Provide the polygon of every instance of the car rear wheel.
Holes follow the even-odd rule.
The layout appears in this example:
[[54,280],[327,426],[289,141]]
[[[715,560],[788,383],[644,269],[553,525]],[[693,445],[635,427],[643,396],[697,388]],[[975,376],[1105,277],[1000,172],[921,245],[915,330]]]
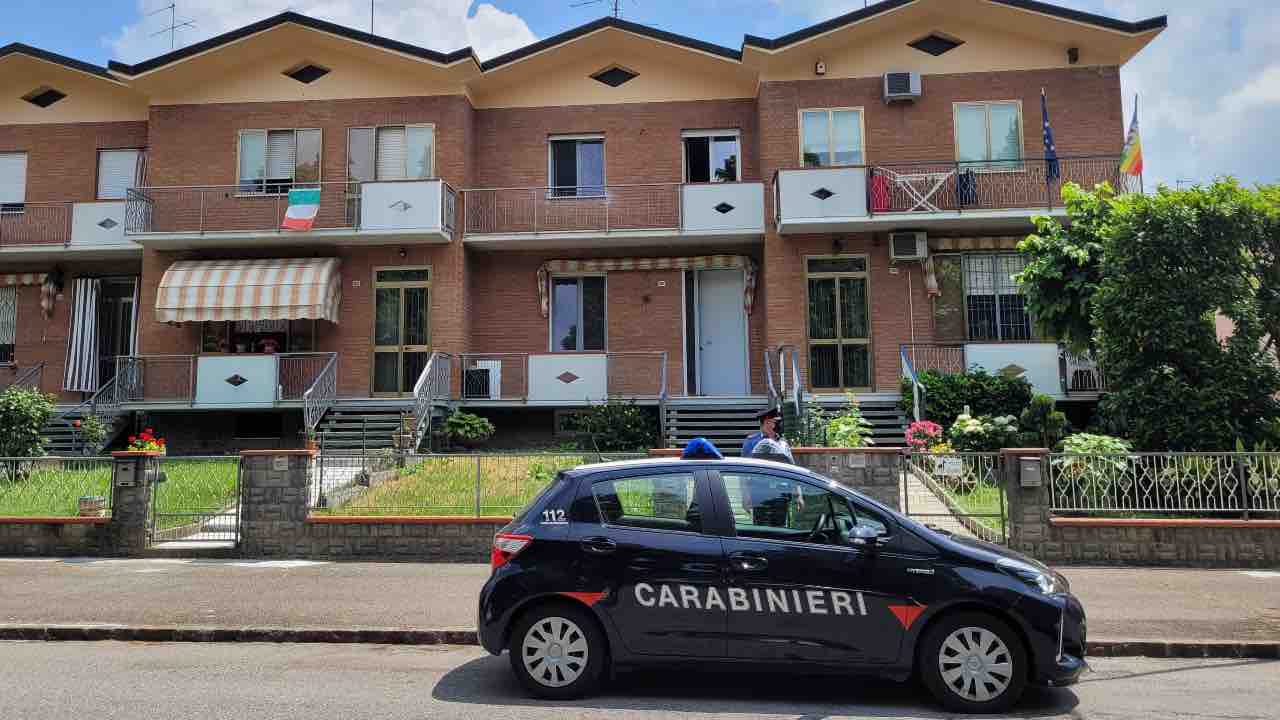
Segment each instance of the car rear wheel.
[[549,699],[568,699],[588,695],[597,688],[607,660],[605,641],[594,620],[585,610],[562,605],[535,609],[521,618],[513,630],[509,646],[510,660],[513,670],[522,683],[532,694]]
[[922,679],[931,692],[942,705],[954,711],[969,713],[992,713],[1007,710],[1019,700],[1025,688],[1028,668],[1027,655],[1020,639],[1006,623],[993,616],[980,613],[962,613],[942,619],[928,630],[921,643],[918,664]]

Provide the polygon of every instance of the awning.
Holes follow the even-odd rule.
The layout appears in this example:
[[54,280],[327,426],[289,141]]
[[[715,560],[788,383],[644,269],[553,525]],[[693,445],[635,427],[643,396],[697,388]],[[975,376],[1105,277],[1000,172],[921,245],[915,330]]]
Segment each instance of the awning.
[[0,275],[0,286],[31,285],[36,285],[42,283],[46,277],[46,273],[16,273]]
[[994,250],[1016,250],[1018,244],[1025,236],[1007,236],[1003,237],[953,237],[929,238],[929,245],[931,249],[942,252],[953,251]]
[[253,259],[174,262],[160,281],[156,304],[157,321],[164,322],[221,321],[300,319],[322,319],[337,323],[341,291],[340,262],[337,258],[304,258],[300,259]]
[[736,255],[711,255],[703,256],[644,258],[608,258],[577,260],[564,259],[547,261],[540,266],[537,274],[541,314],[544,318],[549,316],[548,280],[551,273],[592,273],[616,271],[689,270],[708,269],[744,269],[745,275],[743,304],[747,314],[752,314],[757,276],[756,263],[751,257]]

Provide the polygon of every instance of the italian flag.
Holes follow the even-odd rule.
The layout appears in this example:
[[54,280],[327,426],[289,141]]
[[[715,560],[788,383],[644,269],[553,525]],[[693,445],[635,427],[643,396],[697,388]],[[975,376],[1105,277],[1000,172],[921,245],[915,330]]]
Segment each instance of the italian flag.
[[317,187],[310,189],[294,189],[289,191],[288,200],[288,208],[281,224],[281,229],[297,231],[311,231],[319,209],[320,199],[320,191]]

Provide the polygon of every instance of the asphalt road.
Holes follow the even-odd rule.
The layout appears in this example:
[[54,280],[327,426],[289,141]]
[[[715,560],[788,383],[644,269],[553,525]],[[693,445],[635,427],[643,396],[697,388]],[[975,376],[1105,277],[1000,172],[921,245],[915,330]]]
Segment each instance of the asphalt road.
[[[0,642],[0,715],[6,718],[184,718],[215,719],[336,718],[555,718],[785,718],[793,720],[890,717],[927,718],[948,717],[931,706],[918,686],[874,680],[675,670],[624,673],[602,696],[573,702],[547,703],[526,699],[511,675],[505,658],[491,658],[475,647],[340,645],[74,643]],[[1273,718],[1280,703],[1280,661],[1127,659],[1096,659],[1093,672],[1074,688],[1032,691],[1018,711],[1019,717],[1056,718]]]
[[[241,627],[474,629],[477,596],[490,571],[487,565],[226,560],[0,559],[0,624],[101,624]],[[1219,641],[1280,640],[1280,571],[1180,570],[1081,567],[1064,569],[1088,611],[1091,638]]]

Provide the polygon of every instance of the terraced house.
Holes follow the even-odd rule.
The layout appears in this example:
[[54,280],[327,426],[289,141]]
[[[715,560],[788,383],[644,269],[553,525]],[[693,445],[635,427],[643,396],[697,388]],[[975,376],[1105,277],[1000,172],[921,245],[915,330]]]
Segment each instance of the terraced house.
[[[1119,69],[1165,28],[1164,17],[1129,23],[1025,0],[890,0],[778,38],[748,37],[734,50],[609,17],[481,63],[469,49],[442,54],[288,12],[136,65],[100,67],[18,44],[0,51],[0,377],[59,394],[63,423],[90,411],[157,428],[176,453],[300,444],[308,427],[330,432],[330,443],[385,444],[389,420],[460,404],[494,414],[503,428],[550,436],[574,409],[615,397],[659,406],[668,443],[697,433],[741,437],[743,418],[770,402],[856,393],[886,438],[900,432],[899,387],[903,373],[927,367],[1021,372],[1058,399],[1097,396],[1098,376],[1083,359],[1063,357],[1053,340],[1038,338],[1012,277],[1022,263],[1013,246],[1037,214],[1061,215],[1063,182],[1131,184],[1117,169],[1124,136]],[[1043,158],[1041,92],[1051,110],[1058,162]]]

